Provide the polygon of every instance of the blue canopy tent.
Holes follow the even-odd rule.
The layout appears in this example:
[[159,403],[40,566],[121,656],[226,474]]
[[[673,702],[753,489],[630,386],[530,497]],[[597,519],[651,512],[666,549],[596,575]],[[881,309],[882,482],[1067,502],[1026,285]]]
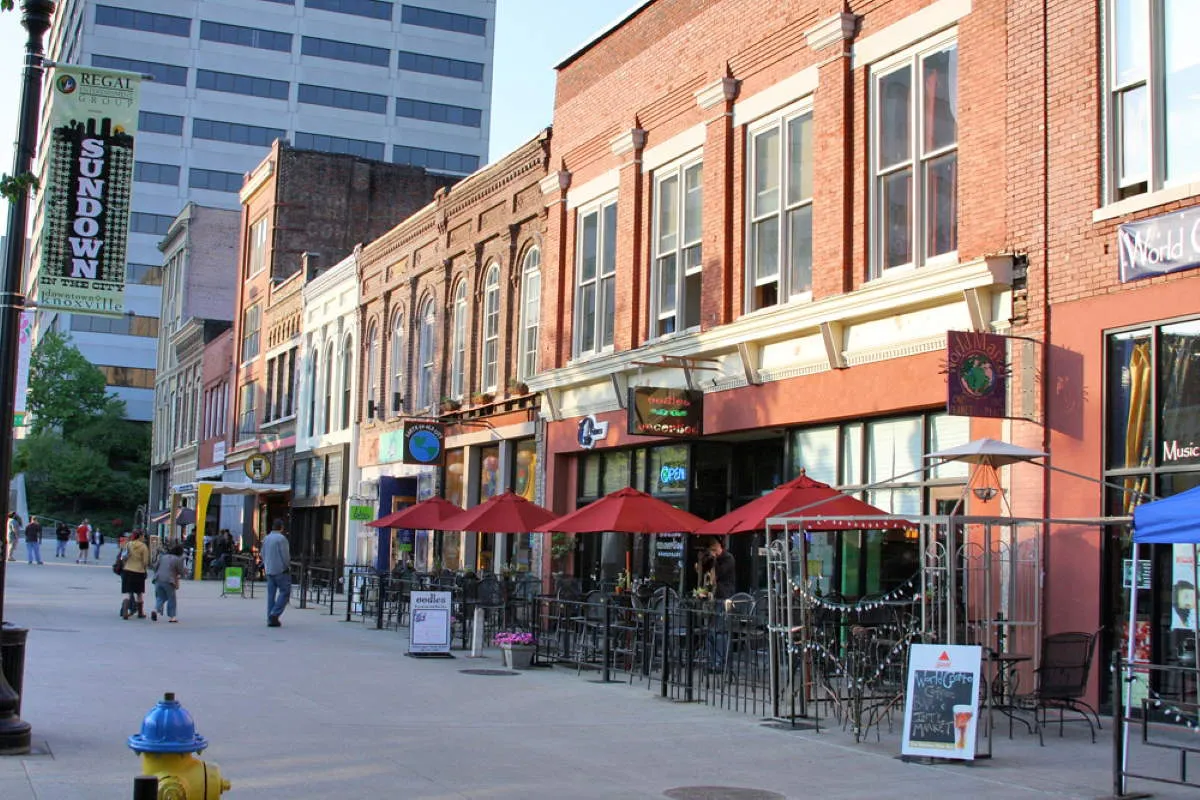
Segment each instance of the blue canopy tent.
[[[1175,495],[1139,505],[1133,509],[1132,584],[1130,594],[1125,680],[1127,686],[1133,679],[1133,667],[1136,638],[1134,634],[1137,612],[1137,576],[1139,572],[1139,547],[1143,544],[1200,544],[1200,486]],[[1132,702],[1132,692],[1126,692],[1123,728],[1121,792],[1126,791],[1124,774],[1128,763],[1128,728]]]

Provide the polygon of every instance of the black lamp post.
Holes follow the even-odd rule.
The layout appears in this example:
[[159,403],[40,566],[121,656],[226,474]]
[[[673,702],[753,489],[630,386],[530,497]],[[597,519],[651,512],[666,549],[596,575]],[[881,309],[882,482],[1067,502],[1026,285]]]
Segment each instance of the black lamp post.
[[[9,202],[7,248],[3,271],[0,275],[0,517],[6,520],[9,512],[9,489],[12,473],[13,429],[20,313],[25,300],[21,294],[27,222],[28,189],[18,183],[16,196]],[[22,92],[12,175],[16,177],[31,172],[40,114],[40,97],[43,69],[43,38],[50,26],[55,4],[52,0],[21,0],[22,23],[28,33],[25,51]],[[19,718],[20,697],[0,670],[0,755],[16,755],[28,753],[31,747],[31,726]],[[0,630],[0,646],[6,640],[20,655],[19,664],[14,665],[19,672],[23,672],[25,630],[10,628]],[[3,620],[6,560],[0,557],[0,620]]]

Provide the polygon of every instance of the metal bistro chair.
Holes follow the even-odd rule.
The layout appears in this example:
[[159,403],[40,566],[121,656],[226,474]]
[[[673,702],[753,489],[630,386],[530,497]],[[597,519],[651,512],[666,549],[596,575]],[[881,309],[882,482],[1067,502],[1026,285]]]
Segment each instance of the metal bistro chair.
[[1043,637],[1040,667],[1036,671],[1037,684],[1035,694],[1035,724],[1038,730],[1039,742],[1044,745],[1042,728],[1048,722],[1046,712],[1050,709],[1059,709],[1060,738],[1063,734],[1064,710],[1076,711],[1088,725],[1093,743],[1095,742],[1095,731],[1101,727],[1096,709],[1084,701],[1096,635],[1082,632],[1065,632]]

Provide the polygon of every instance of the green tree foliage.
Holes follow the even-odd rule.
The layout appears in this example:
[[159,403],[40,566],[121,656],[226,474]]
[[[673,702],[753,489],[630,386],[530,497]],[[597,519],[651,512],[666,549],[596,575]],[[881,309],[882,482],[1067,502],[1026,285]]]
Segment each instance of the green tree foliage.
[[49,332],[42,339],[32,356],[27,406],[33,419],[30,436],[19,443],[15,460],[16,469],[25,473],[31,511],[51,516],[97,514],[100,510],[118,512],[129,519],[137,505],[144,501],[148,490],[150,435],[149,425],[124,419],[124,402],[106,392],[104,376],[61,333]]

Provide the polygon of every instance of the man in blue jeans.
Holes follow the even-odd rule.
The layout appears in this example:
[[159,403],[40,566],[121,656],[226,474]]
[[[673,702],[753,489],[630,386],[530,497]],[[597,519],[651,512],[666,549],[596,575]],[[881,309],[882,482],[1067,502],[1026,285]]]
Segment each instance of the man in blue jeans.
[[261,553],[265,572],[267,576],[267,610],[269,627],[281,627],[280,617],[286,607],[290,597],[291,580],[290,573],[290,546],[284,530],[284,523],[282,519],[278,519],[274,522],[272,531],[263,540]]

